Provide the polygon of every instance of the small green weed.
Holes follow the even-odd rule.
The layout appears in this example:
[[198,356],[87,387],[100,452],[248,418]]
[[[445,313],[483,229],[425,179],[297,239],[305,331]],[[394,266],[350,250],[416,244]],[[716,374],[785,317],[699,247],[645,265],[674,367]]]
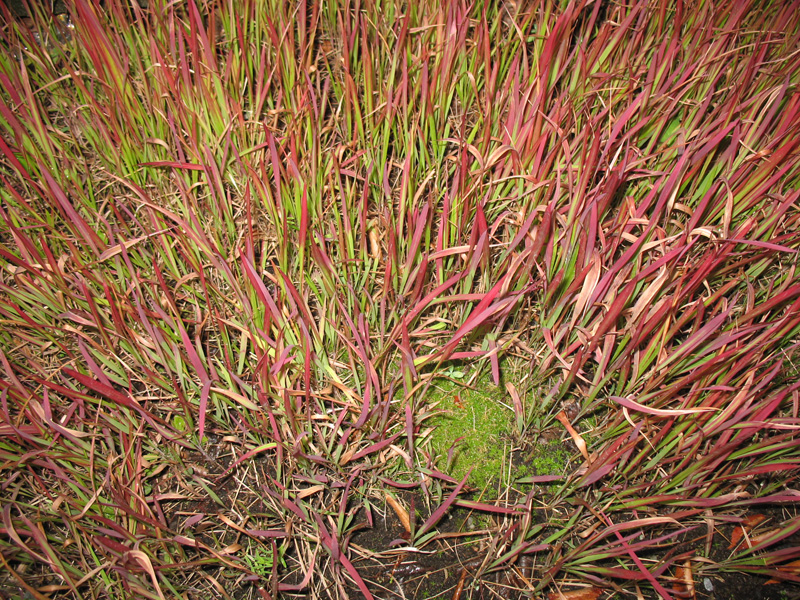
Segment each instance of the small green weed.
[[[271,547],[263,546],[256,546],[254,549],[251,545],[250,552],[244,558],[251,571],[260,577],[265,578],[270,576],[272,572],[274,564],[274,554]],[[285,546],[278,546],[277,555],[278,553],[278,565],[282,568],[286,567],[283,557],[285,552]]]

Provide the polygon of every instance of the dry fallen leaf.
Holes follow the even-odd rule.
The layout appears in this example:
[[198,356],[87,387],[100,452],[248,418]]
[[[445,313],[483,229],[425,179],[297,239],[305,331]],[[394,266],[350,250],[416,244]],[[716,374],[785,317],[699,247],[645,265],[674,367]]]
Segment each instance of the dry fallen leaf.
[[692,599],[696,598],[691,561],[688,559],[684,561],[682,566],[680,565],[676,568],[675,575],[676,580],[673,585],[673,589],[675,592],[683,597],[687,597]]
[[218,552],[222,555],[234,554],[242,550],[243,546],[237,543],[229,545]]
[[752,529],[761,523],[766,520],[767,516],[762,514],[751,514],[746,517],[742,520],[742,524],[747,527]]
[[[732,550],[740,545],[743,537],[768,517],[762,514],[752,514],[744,518],[741,523],[732,531],[731,540],[728,550]],[[748,547],[752,547],[752,542],[748,540]]]
[[322,491],[326,489],[324,485],[316,485],[302,490],[297,494],[297,498],[302,499]]
[[586,444],[580,435],[572,426],[563,410],[556,415],[556,419],[560,421],[565,427],[571,436],[575,444],[589,465],[591,465],[591,460],[588,453]]
[[156,592],[161,600],[165,600],[165,597],[161,589],[153,566],[148,556],[143,552],[139,550],[131,550],[126,553],[125,557],[133,560],[139,564],[143,570],[144,570],[149,574]]
[[394,497],[389,494],[386,494],[386,502],[390,505],[397,515],[406,532],[410,534],[411,530],[409,513]]
[[560,591],[551,592],[548,596],[548,600],[597,600],[602,593],[602,589],[593,587],[565,592]]

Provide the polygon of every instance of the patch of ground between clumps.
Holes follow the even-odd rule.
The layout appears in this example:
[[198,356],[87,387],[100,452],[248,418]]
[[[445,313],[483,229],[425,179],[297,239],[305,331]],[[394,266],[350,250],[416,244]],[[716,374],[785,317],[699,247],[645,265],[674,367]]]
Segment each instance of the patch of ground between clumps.
[[712,591],[706,591],[702,582],[697,588],[697,600],[737,600],[745,598],[749,600],[800,600],[800,587],[793,587],[789,584],[766,584],[769,578],[739,573],[729,573],[717,578],[711,578]]
[[[197,567],[186,570],[187,600],[199,600],[207,597],[211,586],[203,582],[198,590],[198,573],[207,572],[234,600],[248,600],[262,597],[258,589],[269,585],[273,558],[271,546],[267,543],[257,543],[223,521],[225,517],[238,523],[245,514],[248,527],[255,529],[273,529],[280,526],[263,495],[242,482],[235,471],[229,471],[232,461],[219,435],[209,432],[202,444],[202,450],[183,449],[173,457],[172,468],[164,470],[155,481],[160,493],[174,493],[178,500],[162,502],[163,516],[169,529],[216,550],[228,551],[231,561],[241,560],[255,575],[248,575],[241,570],[209,561],[204,553],[195,551],[189,546],[182,547],[187,561],[198,560]],[[282,584],[295,585],[301,582],[304,574],[286,569],[286,555],[291,546],[291,539],[277,543],[278,559],[277,573]],[[265,480],[276,475],[275,466],[271,460],[263,458],[254,462],[260,472],[256,479]]]
[[[513,570],[482,575],[487,561],[492,555],[489,547],[491,535],[487,530],[497,532],[499,525],[493,516],[462,508],[453,508],[436,526],[440,537],[417,551],[408,550],[407,535],[397,515],[387,506],[383,517],[376,518],[372,528],[358,532],[350,541],[353,554],[360,557],[354,564],[373,596],[382,600],[457,598],[464,600],[519,598],[522,592]],[[396,495],[407,508],[414,507],[418,526],[429,516],[418,509],[425,506],[421,494],[397,490]],[[363,598],[362,592],[352,583],[348,588],[349,598]]]
[[[737,572],[727,572],[720,570],[733,555],[737,545],[743,548],[747,537],[736,530],[741,528],[737,521],[743,518],[759,516],[765,519],[748,535],[755,536],[773,527],[776,523],[785,521],[787,516],[780,507],[762,506],[757,508],[752,507],[752,512],[735,515],[716,514],[710,551],[706,556],[706,525],[696,527],[676,537],[673,542],[662,547],[663,555],[680,556],[673,565],[659,577],[659,582],[676,598],[692,598],[696,600],[800,600],[800,585],[787,581],[781,581],[757,574]],[[659,600],[663,597],[650,587],[641,587],[639,593],[644,600]],[[772,551],[793,548],[800,542],[800,535],[796,534],[788,538]],[[614,594],[607,590],[601,600],[621,599],[631,597],[628,592]],[[685,582],[687,565],[691,565],[690,578],[694,589],[689,591]],[[612,559],[604,563],[611,567],[616,566]],[[636,514],[629,514],[630,519],[636,518]]]
[[[738,572],[719,572],[707,575],[700,573],[694,578],[697,600],[737,600],[744,597],[750,600],[800,600],[800,584],[772,579],[770,577]],[[758,516],[757,525],[745,535],[738,524],[718,524],[715,528],[714,536],[709,558],[716,563],[723,564],[732,554],[737,546],[741,549],[746,546],[748,537],[757,536],[769,530],[789,517],[784,508],[766,505],[758,507],[752,507],[748,513],[739,516],[745,519]],[[800,534],[793,534],[771,550],[773,552],[796,547],[800,541]],[[698,556],[702,553],[702,547],[697,549]]]

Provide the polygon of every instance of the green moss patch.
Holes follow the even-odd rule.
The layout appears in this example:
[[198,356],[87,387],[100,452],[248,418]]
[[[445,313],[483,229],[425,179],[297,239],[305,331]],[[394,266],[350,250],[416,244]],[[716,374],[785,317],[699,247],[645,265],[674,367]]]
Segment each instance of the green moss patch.
[[428,422],[434,428],[431,437],[431,448],[437,458],[436,464],[439,469],[459,480],[472,468],[468,484],[481,489],[496,484],[507,476],[512,446],[511,440],[514,426],[514,413],[509,407],[510,401],[503,389],[492,384],[488,376],[484,376],[470,390],[463,385],[447,379],[438,380],[429,393],[428,402],[435,405],[439,414]]
[[[532,452],[527,452],[527,458],[524,462],[524,468],[528,476],[564,476],[570,465],[571,453],[562,440],[541,440],[534,448]],[[561,484],[557,482],[543,487],[549,493],[554,494]]]
[[[471,469],[468,485],[482,490],[507,486],[516,480],[525,483],[525,478],[533,476],[555,475],[562,476],[568,468],[571,457],[570,447],[561,440],[538,437],[531,439],[526,435],[521,439],[515,427],[516,421],[511,399],[503,387],[494,385],[488,373],[468,388],[460,381],[443,377],[434,383],[428,393],[427,400],[429,406],[435,406],[436,415],[425,422],[433,428],[430,437],[430,449],[439,470],[459,480]],[[545,491],[552,493],[561,485],[557,482],[545,487]]]

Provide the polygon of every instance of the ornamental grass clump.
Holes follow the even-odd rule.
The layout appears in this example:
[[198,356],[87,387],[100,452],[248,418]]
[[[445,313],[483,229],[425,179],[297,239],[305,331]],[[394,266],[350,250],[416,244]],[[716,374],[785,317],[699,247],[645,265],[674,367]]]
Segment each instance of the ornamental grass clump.
[[[420,576],[436,577],[423,561],[462,537],[474,542],[470,560],[444,562],[457,576],[444,593],[454,598],[526,593],[538,598],[579,588],[594,599],[607,589],[660,598],[687,597],[735,572],[800,583],[799,462],[800,230],[800,11],[791,3],[537,1],[497,3],[267,0],[150,2],[71,0],[59,19],[40,3],[27,3],[25,20],[1,5],[0,57],[0,587],[22,597],[119,598],[412,596]],[[565,474],[506,479],[507,492],[490,497],[448,472],[448,457],[430,442],[437,413],[430,387],[456,366],[487,374],[498,389],[518,446],[556,435],[576,448]],[[445,531],[454,510],[478,511],[491,517],[481,532]],[[400,524],[380,546],[366,542],[396,521]],[[376,564],[400,591],[372,574]],[[275,560],[253,563],[254,549]]]

